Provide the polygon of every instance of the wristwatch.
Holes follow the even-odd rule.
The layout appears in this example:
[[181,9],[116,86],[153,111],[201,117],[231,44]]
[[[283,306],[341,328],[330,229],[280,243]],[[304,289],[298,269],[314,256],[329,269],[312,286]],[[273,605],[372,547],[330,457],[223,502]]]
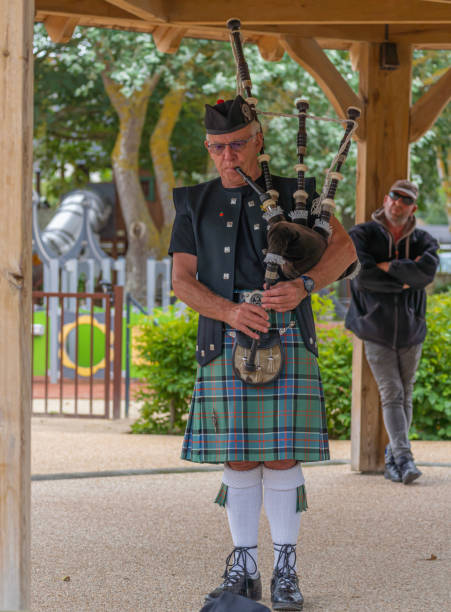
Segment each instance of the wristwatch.
[[303,281],[305,290],[306,290],[308,296],[310,296],[313,291],[315,287],[315,283],[313,279],[310,277],[306,275],[301,275],[301,277]]

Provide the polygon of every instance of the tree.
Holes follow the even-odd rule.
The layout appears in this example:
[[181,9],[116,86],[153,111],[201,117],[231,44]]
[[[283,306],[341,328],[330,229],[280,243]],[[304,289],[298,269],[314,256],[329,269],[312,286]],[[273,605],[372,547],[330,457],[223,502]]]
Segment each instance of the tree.
[[[65,75],[63,81],[70,83],[73,76],[80,76],[81,81],[73,96],[83,96],[85,103],[92,93],[105,106],[115,110],[119,121],[112,130],[108,130],[111,153],[111,162],[126,227],[129,247],[127,253],[127,289],[138,299],[144,300],[146,283],[145,264],[148,254],[161,255],[159,232],[150,215],[139,181],[139,158],[143,127],[150,98],[165,70],[165,56],[157,52],[150,35],[79,28],[68,45],[52,46],[38,27],[35,51],[47,73],[52,68]],[[74,103],[70,87],[63,87],[54,83],[54,97],[58,98],[58,106],[48,110],[61,112],[59,118],[54,111],[52,118],[57,123],[66,122],[65,131],[61,136],[71,153],[74,141],[78,144],[83,137],[85,142],[88,136],[85,122],[74,122],[69,113]],[[49,134],[42,129],[46,122],[37,120],[37,135]],[[163,221],[166,228],[171,224],[173,216],[171,211]],[[90,136],[96,134],[88,118]],[[42,109],[46,108],[42,96],[38,96]],[[114,147],[110,145],[113,133],[116,137]],[[110,105],[105,104],[104,94],[109,97]],[[43,77],[40,82],[48,85],[48,78]],[[81,104],[85,111],[89,111],[89,104]],[[67,124],[75,126],[68,133]],[[77,133],[81,124],[83,134]],[[83,82],[83,73],[87,76]],[[103,90],[98,86],[103,83]]]
[[[37,133],[45,145],[49,138],[49,131],[42,128],[52,121],[55,136],[58,130],[68,152],[74,156],[77,143],[95,135],[95,127],[89,122],[73,121],[69,114],[77,95],[85,103],[92,95],[103,103],[111,116],[111,107],[115,109],[119,122],[108,132],[110,145],[114,132],[117,138],[111,153],[111,162],[126,226],[129,247],[127,253],[127,289],[137,298],[143,300],[145,295],[145,263],[148,255],[162,256],[166,254],[174,212],[172,205],[171,191],[175,183],[169,144],[173,129],[181,109],[185,91],[192,87],[197,60],[198,49],[206,45],[205,40],[199,43],[187,42],[177,55],[169,58],[157,52],[150,35],[77,28],[70,44],[57,46],[49,42],[39,25],[34,54],[41,59],[37,79],[43,86],[37,89],[40,113],[37,123]],[[150,168],[152,162],[163,211],[163,227],[157,227],[151,217],[140,186],[139,169],[143,157],[142,136],[145,122],[150,125],[150,151],[143,153]],[[81,78],[75,91],[52,79],[49,74],[52,68],[65,77],[62,81],[70,83],[72,75]],[[58,99],[58,105],[47,108],[42,93],[50,81],[54,88],[51,96]],[[149,102],[154,91],[158,96],[149,112]],[[59,149],[48,165],[54,164]],[[108,96],[110,104],[105,103],[104,92]],[[72,165],[77,167],[77,159],[72,159]],[[82,108],[89,109],[89,105],[81,103]],[[59,163],[64,168],[68,160]],[[88,77],[83,83],[83,73]],[[103,83],[103,92],[98,84]]]
[[[428,223],[447,223],[447,213],[451,224],[451,148],[450,144],[451,122],[451,107],[449,103],[430,130],[416,143],[412,147],[412,176],[420,184],[419,206],[419,213]],[[414,54],[413,67],[413,103],[450,67],[451,55],[450,51],[424,50],[416,50]]]
[[76,38],[66,45],[56,45],[50,41],[42,24],[36,24],[34,36],[35,90],[34,103],[34,157],[41,170],[44,194],[51,203],[56,203],[61,195],[71,189],[85,185],[91,173],[103,172],[110,167],[110,154],[118,127],[117,117],[108,99],[98,70],[93,67],[91,58],[84,52],[83,43]]
[[[178,52],[171,56],[158,53],[149,34],[77,28],[71,42],[66,45],[55,45],[48,40],[41,25],[37,25],[35,43],[36,71],[36,152],[45,172],[56,168],[61,176],[69,163],[75,168],[71,183],[86,180],[86,168],[104,170],[113,167],[129,238],[128,269],[128,287],[138,299],[143,297],[145,284],[144,263],[148,253],[161,257],[166,254],[174,212],[171,195],[172,187],[178,184],[193,184],[211,177],[211,164],[204,147],[203,105],[235,95],[235,67],[229,43],[185,39]],[[264,61],[255,46],[247,46],[245,50],[251,73],[254,94],[259,98],[258,109],[284,113],[295,112],[294,100],[299,97],[307,98],[313,115],[336,117],[331,105],[312,77],[286,55],[278,63]],[[436,201],[441,179],[442,189],[449,185],[449,114],[445,111],[433,128],[412,150],[413,177],[421,184],[420,206],[430,206]],[[295,176],[297,119],[262,116],[267,151],[272,155],[271,170],[285,176]],[[310,174],[317,177],[317,190],[321,189],[325,170],[335,156],[343,131],[343,125],[307,119],[308,147],[306,161]],[[352,225],[355,205],[355,177],[356,147],[352,145],[337,194],[337,213],[347,227]],[[414,68],[414,96],[419,96],[431,77],[436,79],[446,62],[434,51],[423,52]],[[156,226],[150,215],[139,184],[139,168],[147,168],[154,175],[161,206],[162,227]],[[358,75],[352,71],[348,53],[344,51],[327,51],[328,56],[354,89],[358,87]],[[52,185],[61,186],[62,177]]]

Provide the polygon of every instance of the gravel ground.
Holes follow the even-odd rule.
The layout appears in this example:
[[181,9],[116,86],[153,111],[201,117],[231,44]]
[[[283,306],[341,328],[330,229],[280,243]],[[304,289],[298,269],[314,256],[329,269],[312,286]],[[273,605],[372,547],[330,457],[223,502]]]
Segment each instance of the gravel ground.
[[[224,510],[212,503],[220,483],[221,473],[198,473],[32,482],[32,612],[199,612],[204,594],[219,583],[226,555],[232,550]],[[347,465],[306,467],[309,510],[303,515],[298,549],[301,586],[305,599],[304,611],[352,612],[409,611],[443,612],[449,609],[451,564],[449,508],[451,504],[450,468],[424,466],[422,479],[407,487],[386,481],[383,477],[353,473]],[[180,437],[128,436],[126,423],[37,418],[33,420],[33,473],[187,466],[179,460]],[[272,556],[268,524],[262,514],[259,547],[265,602],[267,606]],[[415,443],[414,450],[418,461],[450,461],[451,443]],[[349,441],[331,444],[333,458],[350,458]]]
[[[37,474],[134,469],[153,469],[169,467],[187,467],[190,463],[179,459],[181,444],[181,436],[137,435],[129,435],[131,420],[108,421],[101,419],[79,419],[52,417],[33,417],[32,422],[32,473]],[[451,462],[451,442],[416,442],[412,444],[416,460],[420,462]],[[331,459],[350,459],[350,441],[331,441]]]

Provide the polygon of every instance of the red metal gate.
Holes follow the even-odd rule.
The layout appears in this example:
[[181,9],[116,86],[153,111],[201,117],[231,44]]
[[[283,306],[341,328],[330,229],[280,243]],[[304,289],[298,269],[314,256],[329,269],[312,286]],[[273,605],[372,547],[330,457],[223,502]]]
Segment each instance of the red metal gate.
[[55,293],[35,291],[32,295],[33,305],[33,343],[32,360],[33,392],[33,414],[88,418],[121,418],[123,287],[116,286],[106,293]]

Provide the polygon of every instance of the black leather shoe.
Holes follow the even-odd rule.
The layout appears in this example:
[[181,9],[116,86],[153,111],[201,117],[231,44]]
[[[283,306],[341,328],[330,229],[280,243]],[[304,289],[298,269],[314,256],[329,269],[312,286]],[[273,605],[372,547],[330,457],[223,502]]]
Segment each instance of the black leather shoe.
[[400,470],[402,481],[405,485],[409,484],[422,475],[422,473],[416,466],[413,460],[410,456],[403,456],[396,459],[396,464]]
[[271,583],[271,599],[273,610],[281,610],[302,611],[304,600],[299,587],[298,577],[295,570],[296,556],[295,546],[291,545],[275,545],[279,551],[279,557],[273,575]]
[[255,547],[236,547],[227,558],[225,571],[223,575],[224,580],[220,585],[206,596],[205,601],[208,602],[217,598],[224,592],[228,592],[246,597],[256,601],[260,600],[262,596],[262,587],[260,573],[255,579],[250,576],[258,571],[254,560],[248,553],[249,548],[257,548]]
[[401,472],[396,464],[393,454],[389,445],[387,445],[385,449],[385,466],[384,477],[394,482],[402,482]]

